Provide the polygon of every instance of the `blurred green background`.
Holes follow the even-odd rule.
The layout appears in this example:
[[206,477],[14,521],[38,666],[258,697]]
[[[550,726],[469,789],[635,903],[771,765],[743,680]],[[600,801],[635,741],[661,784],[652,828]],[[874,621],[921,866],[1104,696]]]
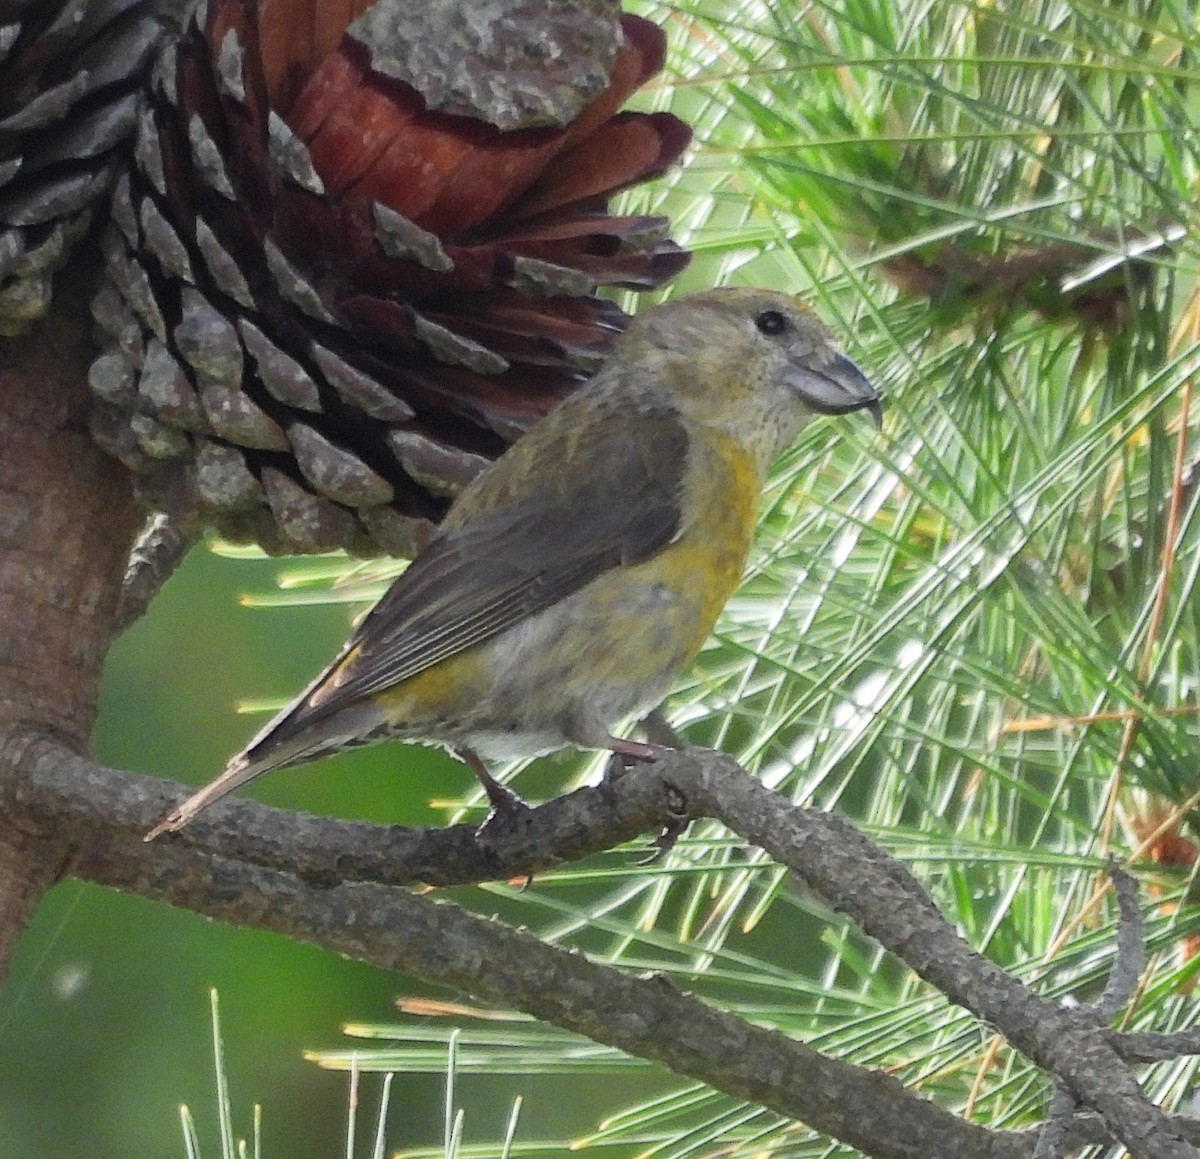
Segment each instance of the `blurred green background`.
[[[266,1103],[265,1136],[273,1155],[332,1155],[339,1149],[345,1121],[346,1079],[301,1060],[303,1048],[338,1044],[342,1020],[386,1016],[405,983],[394,976],[265,934],[229,929],[190,914],[68,880],[45,899],[22,943],[9,982],[0,993],[0,1156],[52,1156],[74,1154],[131,1159],[182,1153],[177,1107],[188,1102],[203,1132],[215,1138],[208,988],[220,990],[232,1092],[248,1132],[251,1103]],[[257,609],[240,606],[240,593],[273,588],[279,562],[224,560],[203,546],[195,549],[146,617],[118,641],[107,667],[95,748],[101,761],[198,783],[212,775],[256,726],[257,717],[235,714],[238,699],[296,690],[343,640],[350,618],[346,607]],[[421,803],[427,788],[399,772],[409,758],[383,748],[262,782],[254,792],[265,800],[353,816],[432,821]],[[437,1083],[419,1079],[398,1094],[415,1138],[438,1130]]]
[[[303,1059],[303,1050],[346,1047],[344,1022],[395,1022],[398,996],[461,997],[269,934],[232,929],[187,912],[69,880],[46,897],[22,941],[10,977],[0,992],[0,1156],[38,1159],[82,1153],[96,1159],[153,1159],[184,1154],[178,1106],[189,1106],[207,1157],[220,1154],[210,1022],[209,988],[219,992],[226,1063],[238,1137],[250,1137],[253,1104],[262,1103],[264,1155],[301,1158],[345,1154],[348,1077]],[[343,642],[357,605],[247,607],[241,600],[278,595],[277,577],[309,568],[311,562],[224,558],[201,543],[169,582],[147,615],[116,643],[106,668],[95,747],[99,760],[121,767],[199,783],[213,775],[264,719],[236,711],[239,701],[291,696]],[[429,807],[430,799],[454,799],[474,788],[469,772],[438,750],[381,745],[261,780],[247,792],[268,803],[345,817],[411,824],[444,824],[449,813]],[[530,1094],[520,1115],[523,1136],[574,1135],[593,1127],[601,1102],[647,1092],[647,1079],[500,1078],[458,1079],[468,1139],[501,1137],[516,1093]],[[391,1091],[389,1141],[393,1147],[434,1144],[443,1138],[443,1078],[418,1074],[399,1075]],[[377,1076],[362,1079],[363,1114],[374,1113],[381,1085]],[[561,783],[564,765],[545,779]]]

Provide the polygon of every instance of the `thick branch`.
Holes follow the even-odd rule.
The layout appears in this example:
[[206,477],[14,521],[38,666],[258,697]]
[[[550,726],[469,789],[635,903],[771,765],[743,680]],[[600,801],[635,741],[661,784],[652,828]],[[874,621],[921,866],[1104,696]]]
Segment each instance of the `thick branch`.
[[664,772],[702,815],[719,817],[730,828],[800,874],[807,884],[954,1002],[997,1027],[1011,1043],[1063,1083],[1082,1105],[1098,1111],[1112,1135],[1143,1159],[1184,1159],[1196,1154],[1145,1095],[1098,1027],[1038,995],[971,949],[941,917],[906,868],[835,815],[794,807],[754,778],[734,774],[738,767],[726,757],[689,751],[679,754]]
[[542,942],[534,936],[410,891],[366,883],[344,884],[325,889],[303,883],[294,876],[173,846],[141,859],[113,850],[88,849],[72,868],[80,876],[193,909],[231,923],[269,930],[466,992],[479,999],[518,1010],[644,1058],[806,1123],[883,1159],[925,1159],[934,1154],[988,1155],[988,1133],[909,1093],[896,1079],[828,1058],[775,1031],[756,1027],[686,995],[661,976],[636,977]]
[[[438,831],[391,830],[293,815],[245,801],[221,803],[184,835],[147,847],[140,836],[182,788],[97,767],[46,742],[33,749],[16,803],[20,814],[31,813],[65,829],[89,833],[71,872],[226,919],[262,926],[506,1003],[670,1066],[732,1094],[750,1097],[853,1142],[845,1130],[872,1131],[861,1114],[862,1089],[836,1070],[766,1098],[759,1088],[778,1065],[779,1036],[741,1045],[743,1067],[727,1080],[729,1026],[713,1027],[711,1054],[690,1037],[699,1014],[688,1008],[677,1048],[665,1044],[676,1024],[661,1022],[647,1040],[603,1031],[573,1008],[575,980],[541,956],[561,953],[491,922],[457,925],[453,953],[439,943],[447,923],[458,923],[440,909],[435,918],[405,907],[417,902],[376,883],[351,884],[345,877],[448,883],[536,872],[566,857],[595,851],[657,826],[670,814],[672,795],[683,793],[693,814],[714,815],[800,873],[811,886],[951,998],[992,1023],[1103,1117],[1109,1133],[1129,1141],[1136,1156],[1191,1155],[1172,1123],[1144,1098],[1113,1048],[1109,1033],[1037,996],[964,945],[905,868],[837,817],[793,806],[719,754],[691,749],[604,787],[579,791],[533,811],[528,830],[485,854],[466,825]],[[895,1096],[873,1093],[887,1108],[886,1141],[858,1142],[873,1155],[912,1154],[930,1138],[915,1126],[897,1144]],[[1031,1154],[1032,1138],[1000,1135],[972,1137],[972,1156]],[[610,991],[588,973],[589,1002],[631,1001],[626,979]],[[642,1028],[653,1022],[642,1006],[600,1005]],[[836,1088],[855,1124],[841,1125],[840,1110],[819,1107]],[[1098,1120],[1078,1120],[1071,1137],[1097,1137]],[[921,1114],[948,1128],[937,1110],[915,1098]],[[788,1068],[817,1065],[807,1056]],[[299,871],[285,870],[290,854]],[[554,993],[556,977],[568,990]]]
[[670,806],[670,788],[660,777],[625,777],[616,791],[584,789],[553,800],[533,810],[524,829],[508,828],[503,840],[484,848],[476,839],[474,826],[464,824],[441,828],[384,827],[273,809],[245,799],[227,798],[207,810],[179,834],[147,846],[141,838],[189,790],[177,783],[105,768],[53,744],[42,744],[32,752],[10,802],[13,808],[58,829],[86,834],[92,842],[120,842],[141,863],[167,843],[284,870],[317,885],[366,880],[380,884],[449,886],[532,875],[606,850],[659,828]]

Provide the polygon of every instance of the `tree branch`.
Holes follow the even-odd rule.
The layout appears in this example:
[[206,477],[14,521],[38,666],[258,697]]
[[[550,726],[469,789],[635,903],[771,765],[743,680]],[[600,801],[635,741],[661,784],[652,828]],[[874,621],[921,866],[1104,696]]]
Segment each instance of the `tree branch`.
[[159,511],[147,519],[132,548],[122,586],[114,627],[117,632],[124,631],[144,614],[152,601],[200,537],[201,531],[198,521],[183,513],[168,515]]
[[[437,831],[392,829],[305,817],[243,801],[222,802],[192,828],[169,841],[146,845],[140,837],[184,787],[101,768],[45,740],[30,745],[12,810],[80,835],[70,872],[226,920],[279,932],[499,1002],[647,1058],[742,1098],[751,1098],[879,1156],[939,1154],[1030,1155],[1035,1143],[1030,1133],[993,1134],[959,1120],[874,1074],[814,1052],[680,994],[662,980],[647,982],[543,944],[531,936],[393,888],[400,883],[450,884],[537,872],[568,858],[595,852],[662,825],[682,794],[692,816],[713,816],[796,871],[806,883],[950,998],[996,1027],[1101,1119],[1077,1118],[1068,1136],[1107,1134],[1147,1159],[1194,1155],[1175,1123],[1148,1102],[1129,1073],[1109,1032],[1032,992],[963,944],[907,869],[836,816],[794,806],[721,754],[693,748],[597,788],[581,790],[531,811],[527,828],[481,850],[467,825]],[[884,1110],[878,1120],[863,1112],[864,1099]]]
[[800,874],[807,884],[954,1002],[1000,1030],[1010,1043],[1063,1083],[1082,1105],[1098,1112],[1111,1133],[1139,1157],[1183,1159],[1195,1153],[1144,1094],[1098,1027],[1040,996],[971,949],[944,920],[905,867],[837,816],[794,807],[752,777],[730,775],[739,767],[723,756],[711,761],[692,750],[678,755],[686,770],[676,770],[674,760],[667,775],[701,814],[718,817],[730,828]]
[[[700,1080],[735,1097],[752,1100],[885,1159],[927,1159],[932,1154],[1015,1155],[1029,1152],[992,1149],[996,1136],[908,1092],[896,1079],[821,1054],[775,1031],[756,1027],[683,993],[661,975],[636,977],[430,897],[372,882],[335,882],[337,853],[327,857],[323,872],[310,862],[308,880],[279,868],[202,851],[186,840],[144,843],[140,836],[159,810],[161,782],[98,767],[48,741],[34,747],[20,794],[22,811],[44,795],[58,824],[72,815],[75,824],[100,801],[112,811],[113,823],[79,842],[70,871],[79,877],[194,910],[230,923],[268,930],[463,991],[485,1001],[520,1010]],[[220,810],[223,822],[252,815],[285,834],[330,824],[242,801]],[[624,778],[614,794],[589,789],[573,795],[603,809],[598,797],[621,798],[628,787],[638,799],[657,776]],[[63,791],[69,781],[89,806],[67,813]],[[370,826],[333,823],[334,831],[373,837]],[[447,831],[455,841],[474,839],[466,825]],[[536,809],[536,829],[547,812],[554,821],[555,809]]]

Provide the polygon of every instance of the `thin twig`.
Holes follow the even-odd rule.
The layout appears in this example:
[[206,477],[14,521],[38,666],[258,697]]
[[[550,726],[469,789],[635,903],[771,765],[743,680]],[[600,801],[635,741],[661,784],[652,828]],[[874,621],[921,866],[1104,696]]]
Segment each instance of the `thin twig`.
[[131,551],[115,619],[115,632],[123,631],[143,615],[154,598],[177,568],[199,537],[199,524],[180,517],[160,513],[150,516]]
[[[1115,959],[1103,993],[1094,1007],[1083,1007],[1093,1014],[1098,1025],[1109,1023],[1129,1000],[1135,990],[1145,963],[1142,916],[1138,901],[1138,885],[1136,879],[1109,857],[1108,872],[1114,888],[1118,906],[1118,916]],[[1078,1107],[1078,1099],[1057,1083],[1047,1111],[1047,1118],[1039,1133],[1033,1159],[1059,1159],[1068,1152],[1068,1131]]]
[[1110,858],[1108,865],[1108,873],[1113,883],[1118,910],[1115,959],[1102,996],[1094,1008],[1098,1022],[1108,1024],[1128,1002],[1135,990],[1146,962],[1142,916],[1138,900],[1138,884],[1135,878]]

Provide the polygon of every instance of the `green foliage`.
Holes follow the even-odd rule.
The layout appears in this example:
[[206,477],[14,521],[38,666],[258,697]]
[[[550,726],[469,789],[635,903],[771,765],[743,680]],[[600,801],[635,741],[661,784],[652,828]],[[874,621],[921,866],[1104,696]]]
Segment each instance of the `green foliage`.
[[[882,439],[852,418],[814,425],[777,470],[749,578],[672,705],[690,741],[722,747],[795,801],[842,811],[911,865],[972,944],[1043,992],[1085,1002],[1097,998],[1112,960],[1114,911],[1101,864],[1110,849],[1143,880],[1151,964],[1124,1024],[1173,1030],[1192,1020],[1190,859],[1168,865],[1162,833],[1186,840],[1200,786],[1196,770],[1200,513],[1188,469],[1196,457],[1191,386],[1200,335],[1191,204],[1199,170],[1196,9],[1186,4],[835,2],[800,6],[699,1],[644,9],[672,29],[673,75],[651,99],[698,125],[694,158],[663,187],[636,195],[638,208],[670,213],[698,255],[683,284],[770,283],[812,297],[889,400]],[[945,1104],[998,1128],[1036,1121],[1048,1097],[1040,1074],[811,899],[757,852],[701,826],[655,870],[632,870],[624,853],[548,875],[519,897],[497,887],[474,901],[628,968],[665,970],[690,989],[841,1056],[892,1071]],[[581,1145],[609,1155],[846,1154],[755,1108],[689,1086],[617,1112]],[[467,1040],[485,1070],[643,1067],[519,1021]],[[429,1067],[427,1031],[412,1025],[370,1032],[395,1041],[366,1066]],[[1168,1107],[1190,1090],[1195,1066],[1184,1061],[1145,1069],[1147,1090]]]
[[[669,5],[645,1],[637,7],[671,31],[668,79],[641,99],[690,119],[698,141],[682,170],[628,198],[639,209],[668,214],[697,257],[678,290],[726,282],[775,285],[810,297],[888,396],[883,436],[853,417],[814,424],[779,468],[765,501],[762,534],[746,584],[672,702],[671,716],[693,742],[721,746],[794,801],[842,812],[909,864],[971,944],[1045,994],[1086,1003],[1098,997],[1112,960],[1114,911],[1102,867],[1110,849],[1142,880],[1150,964],[1122,1026],[1171,1031],[1194,1021],[1194,823],[1200,642],[1200,533],[1192,388],[1200,331],[1193,201],[1200,171],[1198,6],[1183,2],[839,0],[809,4],[698,0]],[[713,825],[697,827],[655,868],[636,868],[627,849],[543,876],[523,893],[501,886],[456,892],[459,900],[631,969],[660,969],[705,998],[863,1065],[886,1068],[942,1104],[997,1128],[1036,1122],[1049,1096],[1040,1073],[812,898],[765,858]],[[353,1026],[354,1050],[318,1055],[326,1066],[445,1077],[450,1026],[460,1026],[450,1073],[462,1077],[434,1155],[563,1154],[568,1140],[529,1123],[560,1082],[611,1098],[611,1114],[569,1141],[601,1156],[847,1155],[800,1126],[534,1022],[431,1008],[435,1015]],[[415,822],[417,804],[359,805],[362,764],[264,781],[264,797]],[[322,560],[289,567],[287,603],[358,601],[380,591],[384,572]],[[481,1125],[479,1076],[531,1092],[510,1144],[469,1139],[506,1136],[511,1098]],[[143,699],[129,691],[131,724],[171,750],[142,758],[162,770],[206,727],[145,728]],[[1148,1092],[1175,1107],[1196,1081],[1188,1060],[1143,1068]],[[529,797],[562,790],[564,763],[542,762],[517,777]],[[408,1105],[359,1134],[407,1141],[423,1135]],[[227,699],[257,686],[225,673],[231,643],[199,685]],[[235,745],[220,737],[183,772],[201,781]],[[261,939],[261,992],[281,990],[278,950]],[[311,955],[303,1005],[335,1016]],[[213,627],[205,620],[165,654],[194,657]],[[271,1155],[271,1124],[290,1110],[267,1089],[264,1155]],[[168,960],[183,918],[138,957]],[[317,664],[333,644],[302,646],[285,632],[286,646]],[[264,697],[299,687],[300,672],[260,685]],[[91,918],[111,929],[109,902],[87,893]],[[391,770],[377,775],[378,797],[394,792]],[[445,796],[468,783],[447,773]],[[144,907],[128,923],[150,928]],[[413,776],[408,791],[436,793]]]

